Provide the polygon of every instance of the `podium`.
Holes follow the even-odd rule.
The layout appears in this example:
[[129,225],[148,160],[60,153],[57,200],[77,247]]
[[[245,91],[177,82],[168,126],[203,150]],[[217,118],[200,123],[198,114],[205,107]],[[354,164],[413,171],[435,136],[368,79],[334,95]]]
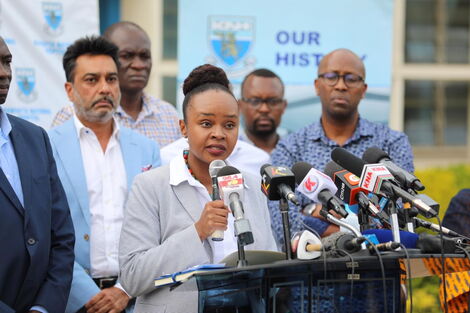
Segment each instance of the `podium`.
[[[213,313],[246,313],[319,312],[323,313],[334,312],[379,312],[383,313],[406,312],[404,294],[402,287],[406,273],[406,260],[403,254],[393,253],[382,256],[384,271],[382,275],[381,266],[377,256],[353,256],[353,261],[349,257],[303,261],[298,260],[286,261],[281,261],[271,264],[248,266],[240,269],[232,268],[204,273],[195,275],[199,293],[199,312]],[[421,267],[430,260],[434,260],[433,264],[440,262],[440,255],[411,255],[411,273],[416,272],[415,266]],[[464,259],[460,254],[446,257],[451,260],[455,258]],[[424,275],[421,268],[419,276]],[[431,271],[429,275],[436,274]]]

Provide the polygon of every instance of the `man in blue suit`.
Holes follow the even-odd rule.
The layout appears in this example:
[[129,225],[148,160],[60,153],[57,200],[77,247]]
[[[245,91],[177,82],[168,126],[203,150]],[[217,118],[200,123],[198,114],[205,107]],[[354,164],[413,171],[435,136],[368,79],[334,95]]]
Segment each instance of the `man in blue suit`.
[[74,42],[67,50],[62,60],[66,76],[65,89],[70,100],[74,105],[74,117],[58,127],[52,129],[49,133],[57,166],[68,200],[77,238],[72,286],[66,312],[120,312],[129,306],[130,298],[117,279],[119,270],[117,253],[125,199],[134,176],[141,172],[160,165],[159,147],[155,142],[132,130],[120,126],[113,117],[121,97],[118,78],[118,47],[101,37],[85,37]]
[[[72,222],[64,191],[58,176],[48,137],[43,129],[26,121],[7,114],[0,107],[0,252],[0,313],[25,312],[61,313],[65,310],[72,277],[74,236]],[[11,66],[12,56],[4,40],[0,36],[0,104],[5,103],[12,77]]]

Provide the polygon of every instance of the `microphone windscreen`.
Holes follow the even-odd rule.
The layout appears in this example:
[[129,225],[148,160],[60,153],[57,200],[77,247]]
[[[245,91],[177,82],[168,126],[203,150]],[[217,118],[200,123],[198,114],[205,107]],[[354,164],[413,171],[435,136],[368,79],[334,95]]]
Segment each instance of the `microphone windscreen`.
[[[392,230],[382,229],[369,229],[362,232],[365,235],[375,235],[379,243],[384,243],[394,241],[393,234]],[[417,241],[419,237],[417,234],[405,231],[400,231],[400,240],[403,245],[409,249],[413,249],[417,247]]]
[[342,171],[344,168],[340,166],[340,165],[333,161],[329,161],[331,162],[327,163],[323,172],[324,173],[330,177],[332,179],[334,179],[335,173]]
[[217,176],[219,170],[225,166],[226,166],[226,163],[222,160],[213,160],[209,165],[209,173],[211,177],[213,177]]
[[299,184],[301,183],[308,173],[313,167],[309,163],[303,162],[297,162],[292,166],[291,170],[294,174],[296,183]]
[[220,177],[230,175],[239,174],[240,172],[239,170],[232,166],[226,166],[224,167],[218,171],[217,176],[218,177]]
[[332,150],[331,156],[332,160],[339,164],[341,166],[355,175],[359,177],[361,176],[363,167],[366,163],[361,159],[352,154],[343,148],[338,147]]
[[383,158],[390,159],[389,155],[378,147],[374,146],[367,149],[364,153],[362,157],[363,160],[367,163],[380,163],[380,162]]
[[260,174],[263,175],[264,171],[266,168],[267,167],[271,166],[271,165],[267,163],[268,164],[264,164],[260,169]]

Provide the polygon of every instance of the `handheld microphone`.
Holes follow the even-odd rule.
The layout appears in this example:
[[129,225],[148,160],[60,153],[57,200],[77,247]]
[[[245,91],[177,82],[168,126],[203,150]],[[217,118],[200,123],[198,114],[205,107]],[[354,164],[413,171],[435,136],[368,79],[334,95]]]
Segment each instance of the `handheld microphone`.
[[405,202],[410,202],[427,217],[433,217],[437,216],[437,212],[429,206],[422,200],[412,195],[394,184],[393,176],[383,164],[367,164],[361,159],[350,153],[343,148],[335,148],[332,152],[331,156],[334,161],[360,178],[360,187],[374,193],[383,193],[387,196],[392,198],[401,197]]
[[356,237],[349,233],[337,232],[321,239],[322,243],[325,248],[327,252],[326,255],[330,257],[341,257],[347,255],[341,251],[342,249],[348,253],[352,253],[360,251],[362,248],[362,244],[366,239],[363,237]]
[[321,254],[322,249],[322,245],[321,241],[318,237],[308,230],[304,230],[294,235],[291,241],[291,248],[294,255],[296,255],[297,259],[308,260],[318,258]]
[[226,166],[219,170],[217,176],[218,186],[219,186],[224,203],[229,206],[235,219],[234,223],[235,237],[236,235],[241,246],[252,244],[254,240],[249,221],[244,218],[244,211],[242,203],[244,192],[243,177],[239,170],[231,166]]
[[386,166],[388,170],[392,173],[395,178],[399,183],[405,190],[411,189],[417,191],[421,191],[425,189],[425,187],[418,178],[403,169],[394,163],[386,152],[377,147],[370,147],[363,153],[362,159],[367,163],[380,163]]
[[365,209],[374,217],[378,218],[383,221],[388,221],[388,215],[384,212],[378,209],[370,200],[367,195],[368,191],[363,189],[359,185],[360,180],[357,176],[341,167],[340,165],[333,161],[330,161],[325,167],[324,173],[332,178],[338,188],[336,194],[341,200],[349,205],[353,205],[358,204]]
[[[212,184],[212,195],[211,197],[213,201],[218,200],[220,200],[220,196],[219,189],[217,181],[217,175],[220,169],[221,169],[226,166],[226,163],[222,160],[213,160],[209,165],[209,173],[211,178]],[[224,238],[224,231],[222,230],[215,230],[211,235],[211,239],[214,241],[222,241]]]
[[291,170],[286,167],[278,166],[273,166],[269,164],[266,164],[261,167],[260,172],[262,180],[261,188],[262,192],[266,195],[269,200],[279,200],[282,198],[287,200],[298,206],[299,204],[298,200],[293,191],[295,188],[295,179],[294,175]]
[[321,203],[326,210],[332,210],[334,211],[343,217],[347,217],[348,213],[344,208],[344,204],[334,195],[338,189],[330,177],[315,169],[309,164],[305,162],[298,162],[293,165],[292,170],[295,175],[295,179],[298,185],[297,190],[316,203]]

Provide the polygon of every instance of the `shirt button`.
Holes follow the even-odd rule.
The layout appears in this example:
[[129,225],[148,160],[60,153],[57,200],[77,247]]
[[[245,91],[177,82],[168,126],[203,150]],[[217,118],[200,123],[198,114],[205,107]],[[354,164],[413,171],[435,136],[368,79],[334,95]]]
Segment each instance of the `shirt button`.
[[33,238],[29,238],[27,241],[28,244],[30,245],[34,245],[36,242],[37,241]]
[[85,241],[89,241],[89,235],[88,234],[84,234],[84,239]]

